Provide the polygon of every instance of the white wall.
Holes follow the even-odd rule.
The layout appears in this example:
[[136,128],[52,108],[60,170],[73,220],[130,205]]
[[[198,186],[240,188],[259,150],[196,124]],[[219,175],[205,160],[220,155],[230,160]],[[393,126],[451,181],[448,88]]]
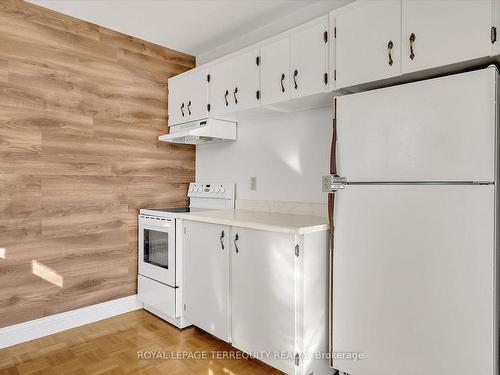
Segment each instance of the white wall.
[[[329,174],[330,146],[332,130],[332,108],[322,108],[314,110],[284,114],[278,113],[269,113],[238,122],[238,139],[234,142],[212,144],[197,146],[196,157],[196,180],[202,182],[235,182],[237,199],[263,200],[326,203],[326,194],[321,191],[321,176]],[[257,191],[250,191],[250,176],[257,176]]]

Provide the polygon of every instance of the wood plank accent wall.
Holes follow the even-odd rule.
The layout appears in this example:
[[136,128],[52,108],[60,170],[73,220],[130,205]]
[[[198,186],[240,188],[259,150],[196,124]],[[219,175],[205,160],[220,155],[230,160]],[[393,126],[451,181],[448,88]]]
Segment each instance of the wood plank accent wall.
[[194,146],[159,143],[156,138],[167,130],[167,79],[195,66],[194,57],[18,0],[1,0],[0,5],[0,327],[18,323],[136,293],[137,263],[137,217],[139,208],[149,206],[177,206],[186,204],[187,183],[194,180],[195,158]]

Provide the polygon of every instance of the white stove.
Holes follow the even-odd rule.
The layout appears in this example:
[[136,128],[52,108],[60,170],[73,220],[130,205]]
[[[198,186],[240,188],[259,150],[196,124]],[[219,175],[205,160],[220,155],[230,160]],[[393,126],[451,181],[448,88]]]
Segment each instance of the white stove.
[[181,328],[188,325],[182,317],[182,241],[182,226],[179,221],[178,214],[187,212],[234,208],[235,189],[234,184],[222,183],[191,183],[188,192],[190,200],[190,205],[186,207],[164,208],[146,208],[140,210],[139,219],[139,255],[138,295],[146,310]]

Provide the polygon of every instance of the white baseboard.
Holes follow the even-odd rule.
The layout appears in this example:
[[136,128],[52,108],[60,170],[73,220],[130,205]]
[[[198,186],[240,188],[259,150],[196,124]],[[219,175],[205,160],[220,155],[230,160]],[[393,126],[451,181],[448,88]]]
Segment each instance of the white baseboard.
[[42,337],[83,325],[101,320],[142,308],[143,304],[137,299],[137,294],[81,308],[14,325],[0,329],[0,349]]

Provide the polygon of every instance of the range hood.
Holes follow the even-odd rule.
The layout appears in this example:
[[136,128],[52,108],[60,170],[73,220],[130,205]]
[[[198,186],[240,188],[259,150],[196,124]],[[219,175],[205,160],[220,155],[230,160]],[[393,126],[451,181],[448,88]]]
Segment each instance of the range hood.
[[170,134],[160,135],[159,140],[165,142],[187,144],[201,144],[219,142],[231,140],[236,140],[236,123],[234,122],[215,119],[204,119],[198,121],[181,124],[170,127]]

